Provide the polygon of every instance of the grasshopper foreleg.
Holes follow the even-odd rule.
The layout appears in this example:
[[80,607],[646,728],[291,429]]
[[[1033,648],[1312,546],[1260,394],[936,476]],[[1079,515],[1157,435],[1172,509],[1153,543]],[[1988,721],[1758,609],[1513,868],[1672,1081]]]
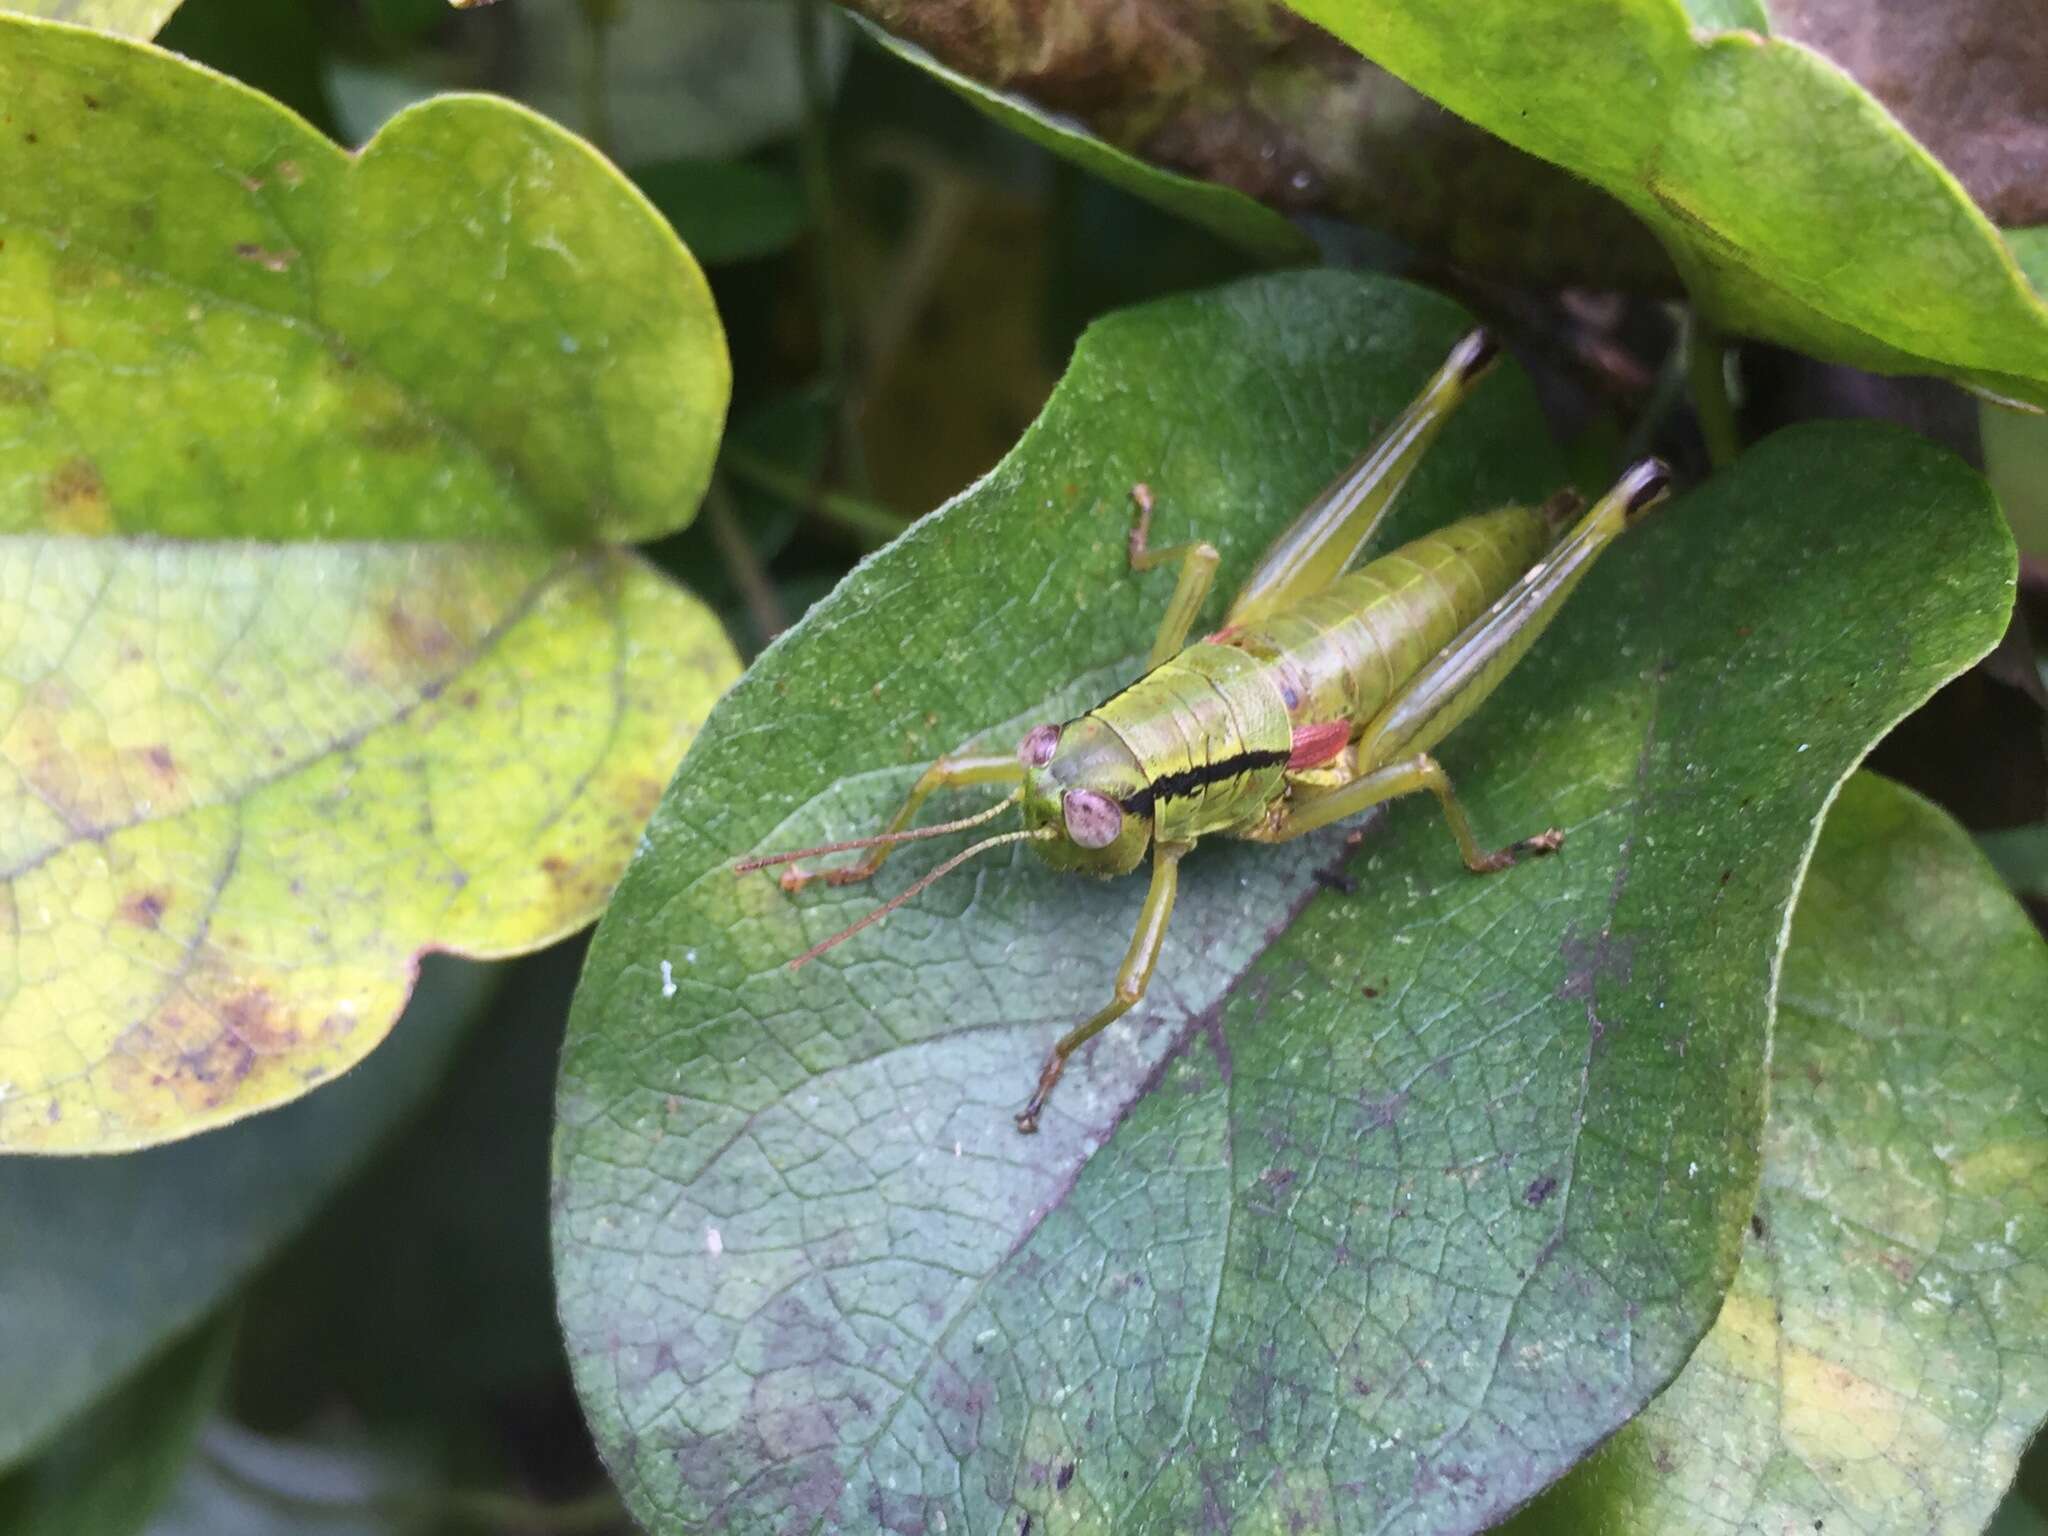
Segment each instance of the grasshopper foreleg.
[[[1026,770],[1014,754],[940,758],[926,769],[880,835],[887,837],[901,832],[908,827],[925,801],[938,790],[983,785],[1014,785],[1020,783]],[[794,893],[820,878],[832,886],[851,885],[873,877],[897,845],[881,842],[854,865],[811,871],[792,865],[781,873],[780,882],[786,891]]]
[[1133,938],[1117,974],[1111,1001],[1087,1021],[1063,1036],[1050,1051],[1030,1100],[1015,1117],[1016,1126],[1023,1134],[1035,1134],[1045,1103],[1063,1074],[1068,1058],[1080,1047],[1142,1000],[1160,954],[1177,893],[1178,863],[1194,844],[1188,843],[1155,844],[1152,876]]

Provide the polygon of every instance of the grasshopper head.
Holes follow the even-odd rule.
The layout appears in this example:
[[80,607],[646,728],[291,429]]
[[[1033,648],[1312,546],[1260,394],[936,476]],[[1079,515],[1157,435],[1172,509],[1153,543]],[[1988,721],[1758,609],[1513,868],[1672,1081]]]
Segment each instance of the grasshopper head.
[[1036,844],[1044,858],[1056,868],[1108,876],[1131,872],[1142,862],[1153,837],[1149,811],[1126,808],[1126,803],[1141,794],[1149,782],[1124,741],[1100,721],[1085,717],[1062,726],[1044,725],[1034,728],[1019,746],[1019,756],[1027,768],[1021,804],[1027,829],[1052,829],[1055,835]]

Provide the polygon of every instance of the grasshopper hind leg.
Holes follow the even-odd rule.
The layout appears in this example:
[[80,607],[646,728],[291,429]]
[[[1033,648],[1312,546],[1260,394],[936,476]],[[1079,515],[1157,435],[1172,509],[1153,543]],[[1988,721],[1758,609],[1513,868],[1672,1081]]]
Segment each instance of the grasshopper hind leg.
[[1261,836],[1261,841],[1286,841],[1345,819],[1381,803],[1410,794],[1428,792],[1437,799],[1466,866],[1475,873],[1493,873],[1511,867],[1524,857],[1548,855],[1560,848],[1565,834],[1555,827],[1490,852],[1482,847],[1444,769],[1427,753],[1362,774],[1336,788],[1297,790]]

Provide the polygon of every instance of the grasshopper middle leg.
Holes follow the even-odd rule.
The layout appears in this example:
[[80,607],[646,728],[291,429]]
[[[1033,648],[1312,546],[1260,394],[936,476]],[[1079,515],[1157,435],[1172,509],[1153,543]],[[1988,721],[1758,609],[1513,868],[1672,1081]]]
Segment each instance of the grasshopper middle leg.
[[1177,582],[1155,637],[1146,666],[1151,670],[1180,650],[1212,586],[1221,557],[1216,547],[1205,541],[1193,541],[1157,550],[1150,550],[1148,540],[1155,499],[1149,487],[1143,482],[1133,485],[1130,495],[1138,513],[1128,539],[1129,564],[1134,571],[1144,572],[1177,559],[1182,563]]

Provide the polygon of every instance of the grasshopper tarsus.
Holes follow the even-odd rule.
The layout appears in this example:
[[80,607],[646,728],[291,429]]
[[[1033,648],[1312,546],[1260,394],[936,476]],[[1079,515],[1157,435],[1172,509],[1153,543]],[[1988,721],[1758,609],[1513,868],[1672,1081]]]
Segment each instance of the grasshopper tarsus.
[[1026,1105],[1012,1117],[1017,1130],[1023,1135],[1034,1135],[1039,1131],[1040,1118],[1046,1102],[1063,1073],[1067,1057],[1056,1049],[1049,1055],[1033,1092]]
[[[792,893],[819,879],[834,887],[869,879],[899,843],[974,827],[1021,803],[1025,829],[982,839],[791,963],[799,967],[871,925],[952,870],[987,850],[1028,839],[1054,868],[1106,876],[1131,873],[1150,856],[1153,879],[1108,1003],[1052,1046],[1015,1128],[1033,1135],[1072,1054],[1143,999],[1174,907],[1179,859],[1206,835],[1284,842],[1418,792],[1435,796],[1466,868],[1488,874],[1559,850],[1565,833],[1554,827],[1494,851],[1484,849],[1433,748],[1483,701],[1548,624],[1597,556],[1669,491],[1670,471],[1654,458],[1637,463],[1589,510],[1573,493],[1558,493],[1538,508],[1501,507],[1419,540],[1365,571],[1351,572],[1436,433],[1491,369],[1500,348],[1484,331],[1461,339],[1407,410],[1269,546],[1216,628],[1189,645],[1220,560],[1216,548],[1198,538],[1155,549],[1149,544],[1156,497],[1145,481],[1130,486],[1129,566],[1137,573],[1178,562],[1180,572],[1140,679],[1077,718],[1032,728],[1013,755],[943,757],[928,768],[880,835],[740,861],[738,871],[867,848],[860,863],[827,869],[785,868],[780,881]],[[977,785],[1007,786],[1005,798],[976,815],[916,829],[910,824],[930,794]],[[1433,579],[1455,566],[1459,581]]]

